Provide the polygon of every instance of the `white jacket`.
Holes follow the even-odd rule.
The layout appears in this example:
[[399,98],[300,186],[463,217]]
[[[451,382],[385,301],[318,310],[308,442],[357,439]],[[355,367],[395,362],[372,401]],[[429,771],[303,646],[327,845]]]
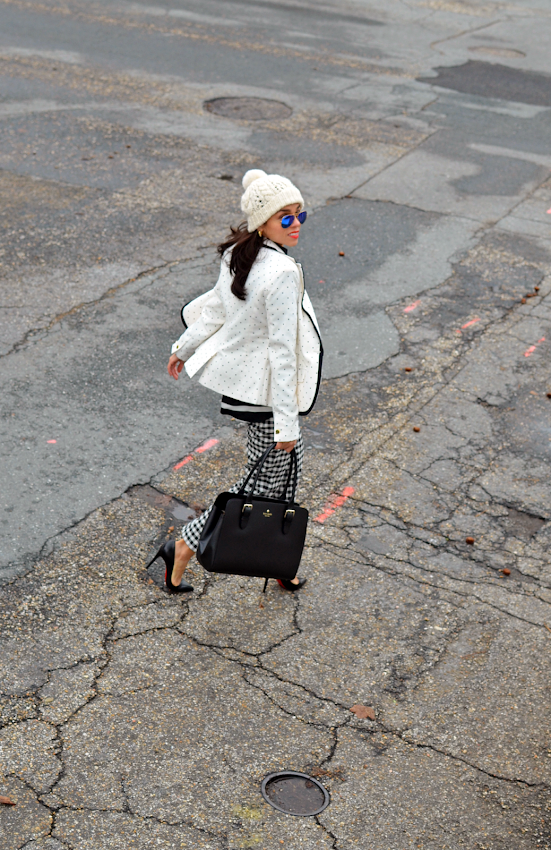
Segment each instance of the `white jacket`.
[[208,388],[244,402],[272,407],[274,414],[274,440],[291,441],[299,437],[299,414],[305,415],[313,408],[319,387],[323,351],[317,322],[311,303],[305,291],[301,266],[274,243],[267,241],[267,247],[261,249],[246,281],[246,301],[239,300],[231,291],[232,277],[229,270],[229,253],[222,259],[219,279],[213,289],[186,305],[181,312],[187,328],[171,349],[185,364],[186,373]]

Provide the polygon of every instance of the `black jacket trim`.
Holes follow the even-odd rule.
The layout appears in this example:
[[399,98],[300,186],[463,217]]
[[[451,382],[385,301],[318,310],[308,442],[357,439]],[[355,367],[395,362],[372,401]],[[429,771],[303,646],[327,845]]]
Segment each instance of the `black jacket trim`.
[[299,411],[299,416],[307,416],[313,409],[317,400],[321,383],[322,373],[322,368],[324,352],[323,346],[320,334],[313,319],[305,308],[303,302],[304,294],[301,303],[301,308],[306,315],[307,315],[318,338],[320,347],[317,383],[313,400],[309,408],[305,411]]

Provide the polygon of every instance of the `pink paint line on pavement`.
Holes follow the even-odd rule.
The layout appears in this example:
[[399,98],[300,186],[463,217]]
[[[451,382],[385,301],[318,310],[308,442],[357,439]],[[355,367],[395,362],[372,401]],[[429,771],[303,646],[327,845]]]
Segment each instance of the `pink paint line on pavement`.
[[220,442],[218,439],[213,438],[208,440],[201,446],[194,450],[197,453],[202,453],[208,450]]
[[456,333],[461,333],[462,330],[467,328],[481,321],[480,317],[476,317],[468,322],[461,326],[461,329],[456,329]]
[[314,518],[314,521],[322,523],[330,516],[334,513],[337,508],[342,506],[354,492],[354,487],[344,487],[340,494],[333,495],[321,514]]
[[191,455],[189,455],[183,459],[177,464],[173,467],[174,470],[178,470],[193,459]]
[[551,214],[551,209],[550,209],[546,211],[548,213],[546,214]]
[[531,356],[535,351],[538,345],[545,341],[545,337],[541,337],[536,344],[531,346],[524,352],[524,356],[527,357]]
[[405,313],[409,313],[413,311],[420,305],[421,301],[422,300],[418,300],[407,306],[404,310]]
[[[199,447],[194,450],[195,453],[202,453],[208,450],[214,446],[219,443],[219,439],[211,438]],[[177,464],[173,468],[173,470],[177,470],[193,460],[193,455],[189,455],[184,458]]]
[[57,442],[57,440],[53,439],[52,440],[48,440],[47,443],[50,444],[56,444]]

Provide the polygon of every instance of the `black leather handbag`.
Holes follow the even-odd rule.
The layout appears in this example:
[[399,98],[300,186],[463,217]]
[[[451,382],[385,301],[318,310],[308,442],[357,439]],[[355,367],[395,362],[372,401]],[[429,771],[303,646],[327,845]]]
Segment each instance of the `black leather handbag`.
[[[291,580],[296,576],[303,550],[307,527],[308,511],[294,502],[298,478],[297,456],[294,448],[290,455],[289,473],[281,498],[273,498],[254,495],[259,476],[266,459],[275,446],[275,441],[261,456],[250,472],[238,493],[223,492],[218,496],[202,533],[196,554],[198,561],[209,572],[257,577]],[[254,474],[254,479],[249,493],[247,488]],[[290,489],[290,498],[285,498]]]

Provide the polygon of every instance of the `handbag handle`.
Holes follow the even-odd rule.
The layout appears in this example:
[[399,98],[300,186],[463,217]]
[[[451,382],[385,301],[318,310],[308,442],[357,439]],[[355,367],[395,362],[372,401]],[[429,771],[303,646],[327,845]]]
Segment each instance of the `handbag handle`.
[[[267,448],[251,469],[240,489],[237,495],[241,496],[245,495],[249,483],[253,475],[255,475],[251,490],[249,496],[254,494],[261,471],[268,456],[275,447],[276,441]],[[295,497],[296,490],[298,483],[298,465],[295,448],[290,453],[290,465],[286,483],[280,498],[284,498],[293,476],[292,491],[289,502],[293,502]]]
[[[282,500],[285,499],[287,491],[289,488],[291,482],[291,478],[293,476],[292,491],[288,500],[287,500],[289,504],[294,502],[295,495],[298,483],[298,463],[295,448],[289,453],[290,459],[289,470],[283,491],[278,498]],[[255,491],[263,463],[263,461],[256,474],[251,493],[252,496]]]
[[289,489],[291,482],[291,478],[293,475],[292,491],[290,497],[289,502],[294,502],[296,490],[298,485],[298,461],[295,449],[293,449],[290,454],[290,462],[289,471],[283,492],[280,497],[283,499]]
[[[237,494],[240,496],[245,495],[246,490],[250,480],[253,475],[259,466],[262,467],[267,458],[270,453],[275,447],[276,443],[274,441],[264,452],[256,462],[251,469],[242,485]],[[256,478],[255,483],[256,485]]]

